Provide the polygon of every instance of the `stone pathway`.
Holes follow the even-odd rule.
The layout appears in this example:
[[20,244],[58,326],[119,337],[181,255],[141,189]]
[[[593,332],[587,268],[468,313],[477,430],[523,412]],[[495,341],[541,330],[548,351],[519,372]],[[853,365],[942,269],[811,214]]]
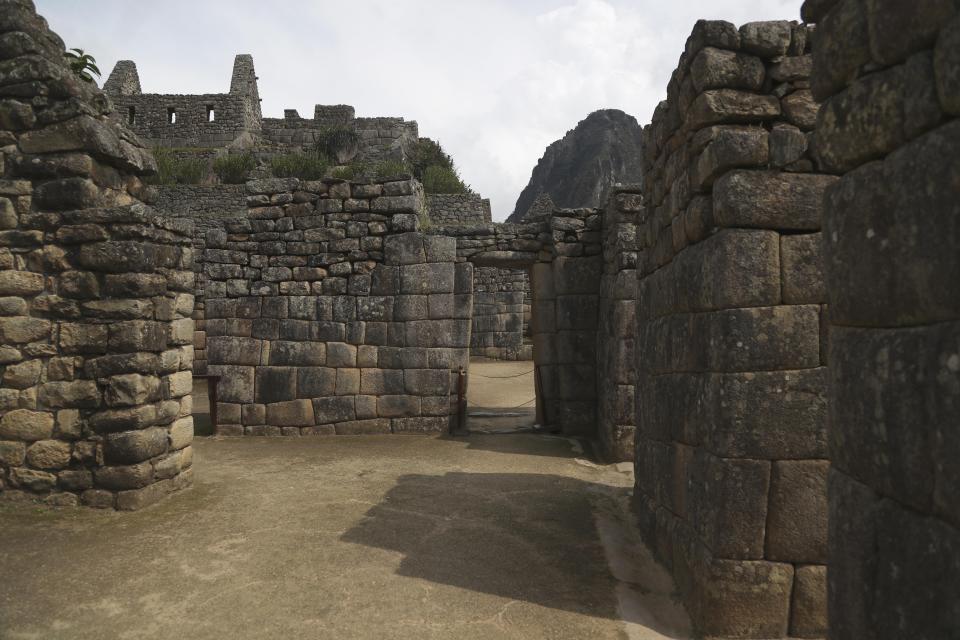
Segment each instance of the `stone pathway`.
[[550,639],[690,638],[685,614],[673,598],[670,579],[638,544],[625,514],[632,477],[624,471],[578,459],[569,439],[524,435],[475,435],[465,439],[388,436],[317,438],[198,439],[195,487],[141,512],[121,513],[8,504],[0,507],[0,638],[85,639],[326,638],[469,639],[546,638]]

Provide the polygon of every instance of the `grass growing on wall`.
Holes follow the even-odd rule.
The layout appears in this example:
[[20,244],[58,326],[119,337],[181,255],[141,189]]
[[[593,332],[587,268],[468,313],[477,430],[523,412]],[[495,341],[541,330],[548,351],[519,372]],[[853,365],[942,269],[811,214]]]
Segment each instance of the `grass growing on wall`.
[[382,179],[404,175],[407,175],[412,173],[407,164],[400,160],[384,160],[376,165],[374,175],[375,179]]
[[426,193],[435,194],[462,194],[471,192],[469,186],[464,184],[455,168],[445,167],[437,165],[433,165],[427,167],[420,179]]
[[245,153],[243,154],[230,154],[218,157],[214,161],[213,166],[213,170],[223,184],[243,184],[246,180],[249,173],[257,165],[251,153]]
[[280,178],[298,178],[302,180],[318,180],[324,177],[329,167],[329,161],[326,156],[318,153],[311,153],[300,152],[273,156],[270,160],[270,166],[274,176]]
[[444,151],[440,143],[429,138],[420,138],[410,151],[410,163],[413,175],[422,183],[427,193],[441,194],[454,194],[473,193],[472,189],[462,179],[450,155]]
[[357,152],[360,140],[359,134],[354,128],[345,126],[329,126],[321,129],[316,138],[315,145],[316,152],[326,157],[335,159],[339,162],[343,162],[354,156]]
[[208,164],[203,158],[179,157],[173,154],[169,149],[159,147],[154,149],[153,153],[157,163],[158,171],[156,175],[148,178],[149,184],[164,185],[189,184],[200,184],[206,176],[208,171]]

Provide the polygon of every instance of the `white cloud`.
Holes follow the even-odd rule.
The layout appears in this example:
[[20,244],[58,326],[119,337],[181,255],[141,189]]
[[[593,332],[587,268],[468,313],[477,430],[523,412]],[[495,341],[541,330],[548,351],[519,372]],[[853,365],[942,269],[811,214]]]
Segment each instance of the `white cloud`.
[[279,116],[284,108],[296,108],[308,118],[315,104],[353,103],[360,115],[400,116],[419,121],[421,134],[439,139],[457,162],[466,181],[492,200],[495,219],[507,217],[543,150],[594,109],[619,108],[646,122],[665,93],[667,82],[696,18],[723,18],[738,24],[750,20],[797,18],[800,0],[699,0],[672,3],[653,0],[307,0],[265,3],[258,0],[166,0],[162,2],[119,0],[36,0],[39,10],[69,45],[83,47],[95,55],[106,75],[117,59],[135,59],[145,91],[179,93],[226,91],[234,53],[254,54],[265,115]]

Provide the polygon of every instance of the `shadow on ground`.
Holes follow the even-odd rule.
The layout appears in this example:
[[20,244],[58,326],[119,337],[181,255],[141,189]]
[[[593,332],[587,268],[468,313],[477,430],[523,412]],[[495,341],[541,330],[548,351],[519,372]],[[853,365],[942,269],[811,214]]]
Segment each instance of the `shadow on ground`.
[[[360,523],[340,537],[344,541],[404,553],[397,574],[412,577],[576,613],[630,622],[629,611],[618,611],[616,593],[619,582],[612,576],[595,523],[595,513],[625,498],[628,490],[555,475],[499,473],[448,473],[440,475],[402,475],[380,504],[369,510]],[[677,631],[670,619],[660,624],[645,613],[642,620],[633,620],[658,633],[673,634]]]

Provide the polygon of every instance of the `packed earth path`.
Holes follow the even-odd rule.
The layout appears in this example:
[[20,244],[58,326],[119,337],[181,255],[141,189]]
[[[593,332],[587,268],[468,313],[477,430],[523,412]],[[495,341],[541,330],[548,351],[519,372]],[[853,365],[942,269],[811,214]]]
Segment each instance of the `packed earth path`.
[[388,437],[196,439],[195,448],[202,470],[181,496],[134,513],[0,504],[0,638],[21,639],[192,638],[498,638],[689,638],[689,625],[668,574],[653,561],[628,523],[628,502],[633,480],[629,465],[597,465],[584,457],[578,442],[565,438],[514,433],[463,438]]

